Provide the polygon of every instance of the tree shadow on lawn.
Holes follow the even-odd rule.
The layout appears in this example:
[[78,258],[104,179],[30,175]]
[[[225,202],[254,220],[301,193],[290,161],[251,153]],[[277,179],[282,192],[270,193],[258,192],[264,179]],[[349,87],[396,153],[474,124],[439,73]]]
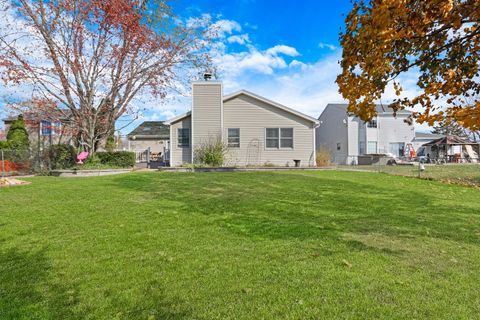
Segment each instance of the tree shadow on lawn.
[[21,252],[15,248],[11,248],[4,250],[0,249],[0,319],[80,319],[81,317],[76,313],[75,308],[78,302],[77,291],[76,286],[51,281],[50,276],[51,266],[45,254],[45,250],[41,250],[34,252]]
[[[49,260],[46,256],[46,250],[25,253],[13,248],[5,250],[0,249],[0,319],[82,319],[95,317],[96,313],[92,306],[80,300],[79,296],[80,292],[78,286],[64,283],[53,279],[51,274],[52,270]],[[158,281],[151,281],[143,286],[142,292],[138,295],[138,299],[123,300],[115,291],[111,291],[109,306],[102,305],[101,307],[117,314],[108,315],[111,319],[146,319],[152,316],[156,319],[181,319],[187,317],[190,313],[181,299],[167,297],[164,289]],[[106,300],[101,303],[105,304]]]
[[[112,291],[113,297],[110,297],[110,303],[115,309],[120,311],[115,316],[119,319],[180,319],[191,318],[193,309],[183,299],[169,295],[167,293],[164,286],[157,280],[152,280],[145,284],[138,294],[136,294],[137,299],[131,300],[131,295],[128,299],[121,298]],[[201,318],[195,317],[197,319]]]
[[[341,175],[337,180],[321,175],[266,173],[205,173],[189,174],[169,173],[118,177],[114,181],[115,185],[124,188],[130,188],[153,200],[163,198],[181,204],[179,211],[185,214],[202,214],[213,218],[225,229],[250,238],[287,239],[323,239],[327,238],[340,239],[344,233],[377,233],[401,237],[416,237],[423,236],[479,244],[478,231],[479,215],[472,211],[472,207],[456,201],[445,202],[442,192],[460,187],[442,185],[427,181],[415,181],[411,188],[405,179],[391,176],[358,176]],[[408,185],[399,186],[400,180]]]

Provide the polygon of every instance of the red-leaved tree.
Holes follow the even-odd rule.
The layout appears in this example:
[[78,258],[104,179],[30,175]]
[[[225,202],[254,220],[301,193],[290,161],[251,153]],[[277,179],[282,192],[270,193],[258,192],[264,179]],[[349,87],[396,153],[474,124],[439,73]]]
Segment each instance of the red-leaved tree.
[[53,108],[64,118],[68,116],[78,142],[90,151],[95,151],[113,130],[117,119],[129,111],[133,99],[142,95],[154,96],[159,99],[165,98],[168,91],[208,68],[210,61],[207,52],[209,41],[209,30],[188,27],[173,15],[171,8],[164,0],[141,1],[135,0],[0,0],[1,8],[5,17],[11,18],[0,32],[0,73],[4,81],[10,85],[27,85],[32,89],[31,106],[38,111],[43,108],[38,114],[51,114]]

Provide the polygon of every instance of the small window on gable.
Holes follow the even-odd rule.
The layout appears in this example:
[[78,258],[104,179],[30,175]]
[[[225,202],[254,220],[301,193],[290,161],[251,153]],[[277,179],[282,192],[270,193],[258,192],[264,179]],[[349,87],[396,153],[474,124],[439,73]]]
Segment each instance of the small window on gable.
[[240,129],[238,128],[228,128],[228,133],[227,131],[228,137],[228,147],[239,148],[240,146]]
[[189,128],[178,128],[178,139],[177,143],[178,147],[189,147],[190,145],[190,135]]
[[375,119],[373,119],[369,121],[367,125],[368,128],[377,128],[377,120]]

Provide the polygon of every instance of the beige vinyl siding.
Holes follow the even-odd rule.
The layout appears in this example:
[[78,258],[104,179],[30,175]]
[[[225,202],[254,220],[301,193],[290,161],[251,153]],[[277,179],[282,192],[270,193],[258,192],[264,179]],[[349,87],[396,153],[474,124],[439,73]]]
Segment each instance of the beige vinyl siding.
[[[240,128],[240,148],[229,148],[228,157],[228,165],[236,165],[240,166],[251,165],[263,165],[267,163],[273,164],[279,166],[294,166],[294,159],[300,159],[302,166],[314,166],[314,125],[312,122],[253,98],[245,95],[241,95],[224,102],[224,137],[227,137],[228,128]],[[293,133],[294,145],[293,149],[282,148],[278,149],[270,149],[265,147],[265,142],[266,128],[293,128]]]
[[192,146],[193,150],[202,143],[221,137],[223,91],[221,82],[199,82],[192,85],[192,98],[192,117],[193,121],[192,125],[193,129],[193,142]]
[[156,153],[164,153],[168,142],[168,140],[146,139],[138,139],[134,140],[130,140],[129,142],[131,151],[132,150],[139,151],[147,150],[146,149],[150,148],[150,151]]
[[[176,122],[171,124],[170,128],[171,132],[171,166],[178,166],[184,163],[191,163],[192,152],[191,143],[192,130],[191,129],[191,116],[182,119]],[[190,128],[190,147],[178,147],[178,128]]]

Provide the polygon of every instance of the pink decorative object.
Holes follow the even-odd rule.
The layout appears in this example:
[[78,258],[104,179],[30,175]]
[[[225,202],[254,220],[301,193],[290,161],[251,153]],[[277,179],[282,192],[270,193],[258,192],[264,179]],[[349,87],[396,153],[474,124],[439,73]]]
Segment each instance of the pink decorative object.
[[77,155],[77,160],[78,162],[76,163],[80,164],[83,164],[83,161],[87,159],[89,154],[89,152],[84,151],[82,152],[81,153]]

